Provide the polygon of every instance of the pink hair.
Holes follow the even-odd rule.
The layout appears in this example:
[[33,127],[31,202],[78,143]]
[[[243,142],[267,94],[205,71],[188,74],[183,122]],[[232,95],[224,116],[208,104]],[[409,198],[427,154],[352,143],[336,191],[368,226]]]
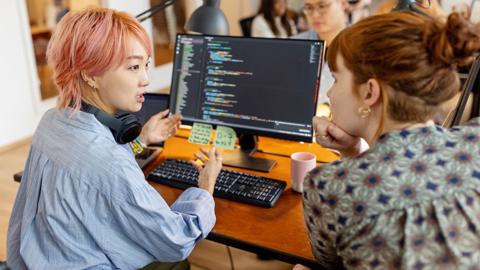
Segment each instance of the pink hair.
[[145,30],[136,19],[126,13],[104,8],[94,8],[73,13],[71,12],[64,16],[58,25],[48,45],[47,54],[48,63],[53,69],[55,83],[59,90],[58,108],[65,108],[71,105],[76,112],[80,109],[82,98],[82,88],[84,84],[81,71],[90,76],[98,76],[110,69],[119,67],[127,58],[130,51],[128,37],[135,36],[142,44],[150,57],[152,53],[152,46],[149,38]]

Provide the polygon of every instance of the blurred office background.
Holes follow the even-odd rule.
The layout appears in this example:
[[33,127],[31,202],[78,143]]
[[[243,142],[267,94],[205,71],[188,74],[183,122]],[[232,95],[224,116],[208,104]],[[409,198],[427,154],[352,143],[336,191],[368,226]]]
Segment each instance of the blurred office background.
[[[7,146],[31,136],[42,114],[49,108],[55,105],[57,91],[52,80],[52,72],[46,64],[45,53],[49,38],[61,16],[70,10],[77,10],[90,6],[100,6],[114,8],[136,15],[152,6],[160,0],[20,0],[18,1],[3,1],[0,8],[0,26],[3,37],[0,46],[0,58],[3,63],[0,74],[0,81],[3,82],[0,99],[0,120],[1,124],[0,141],[0,150]],[[174,5],[159,13],[150,20],[146,20],[143,24],[150,34],[155,45],[154,66],[151,70],[151,80],[150,91],[159,92],[168,92],[171,76],[171,62],[173,55],[174,38],[177,32],[184,32],[184,25],[187,18],[203,2],[199,0],[178,0]],[[242,36],[240,21],[256,14],[261,0],[222,0],[221,7],[229,21],[231,35]],[[442,0],[441,4],[447,12],[464,8],[471,4],[472,0]],[[289,10],[301,15],[302,0],[287,0]],[[478,14],[471,18],[479,18],[480,3],[473,9]],[[373,11],[366,6],[367,14]]]

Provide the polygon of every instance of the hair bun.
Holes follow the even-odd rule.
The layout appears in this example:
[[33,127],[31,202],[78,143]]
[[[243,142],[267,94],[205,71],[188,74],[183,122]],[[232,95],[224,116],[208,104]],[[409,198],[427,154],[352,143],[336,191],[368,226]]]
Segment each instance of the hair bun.
[[455,65],[463,65],[470,62],[472,55],[480,50],[480,24],[474,24],[461,14],[454,12],[448,16],[446,21],[439,19],[434,20],[429,24],[427,24],[427,28],[425,32],[425,40],[427,48],[430,53],[432,62],[439,62],[448,66]]

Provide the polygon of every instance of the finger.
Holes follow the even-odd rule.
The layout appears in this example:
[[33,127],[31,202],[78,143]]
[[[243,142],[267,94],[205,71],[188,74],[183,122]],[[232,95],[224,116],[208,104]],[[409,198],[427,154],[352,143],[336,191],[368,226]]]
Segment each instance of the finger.
[[197,161],[190,160],[189,163],[194,166],[197,170],[197,171],[201,171],[203,168],[204,167],[196,162]]
[[341,143],[344,142],[348,142],[348,141],[353,139],[354,138],[343,130],[336,126],[332,124],[327,127],[327,131],[330,136],[335,140]]
[[181,124],[181,117],[178,115],[174,116],[169,116],[171,117],[161,119],[162,124],[169,126],[176,126]]
[[182,118],[181,115],[177,114],[176,114],[172,116],[171,117],[172,121],[176,123],[180,122]]
[[325,140],[323,141],[316,141],[324,148],[326,148],[335,150],[339,151],[338,150],[345,148],[344,146],[340,145],[339,144],[332,140],[330,141]]
[[326,133],[325,135],[317,134],[315,138],[316,138],[316,142],[325,148],[340,149],[343,145],[333,136],[327,132]]
[[330,148],[334,146],[334,139],[327,135],[321,135],[323,136],[318,135],[320,136],[316,136],[316,142],[321,145],[321,146],[326,148]]
[[217,148],[214,147],[210,148],[208,155],[208,156],[210,160],[216,160],[216,149]]
[[158,126],[157,124],[157,129],[160,130],[165,131],[169,133],[172,133],[176,131],[178,125],[176,124],[175,124],[169,120],[165,119],[161,119],[163,120],[160,120]]
[[329,142],[335,139],[327,133],[329,132],[324,131],[326,132],[322,133],[317,133],[316,136],[317,141],[324,141]]
[[321,117],[315,116],[312,118],[312,124],[313,126],[317,126],[319,121],[320,121]]
[[315,127],[320,127],[327,126],[331,123],[328,119],[327,117],[323,116],[320,117],[316,116],[312,118],[312,125]]
[[206,156],[209,156],[209,150],[206,149],[202,147],[200,147],[200,151]]
[[152,118],[154,118],[158,120],[161,119],[165,118],[169,113],[169,109],[167,109],[165,110],[160,112],[152,116]]
[[328,127],[331,123],[326,117],[315,117],[312,122],[313,127],[316,135],[324,136],[328,135],[327,129]]
[[204,163],[205,163],[209,160],[203,155],[198,153],[195,153],[194,156],[198,159],[202,161]]
[[163,119],[159,121],[159,125],[157,126],[160,130],[161,129],[169,131],[173,129],[175,125],[169,120],[167,119]]
[[222,157],[221,153],[219,149],[215,149],[215,158],[218,159]]
[[177,114],[175,115],[174,115],[170,117],[169,118],[169,119],[173,126],[174,125],[178,125],[178,127],[181,123],[181,119],[182,119],[181,115]]

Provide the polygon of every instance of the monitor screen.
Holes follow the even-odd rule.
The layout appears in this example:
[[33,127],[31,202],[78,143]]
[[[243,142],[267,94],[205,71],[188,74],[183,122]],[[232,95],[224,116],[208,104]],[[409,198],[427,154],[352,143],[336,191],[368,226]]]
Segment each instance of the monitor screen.
[[264,135],[274,137],[302,141],[311,141],[313,135],[311,121],[315,114],[320,75],[324,50],[324,41],[318,41],[214,36],[179,34],[176,39],[170,106],[172,112],[181,114],[183,123],[189,124],[196,122],[232,127],[242,134]]

